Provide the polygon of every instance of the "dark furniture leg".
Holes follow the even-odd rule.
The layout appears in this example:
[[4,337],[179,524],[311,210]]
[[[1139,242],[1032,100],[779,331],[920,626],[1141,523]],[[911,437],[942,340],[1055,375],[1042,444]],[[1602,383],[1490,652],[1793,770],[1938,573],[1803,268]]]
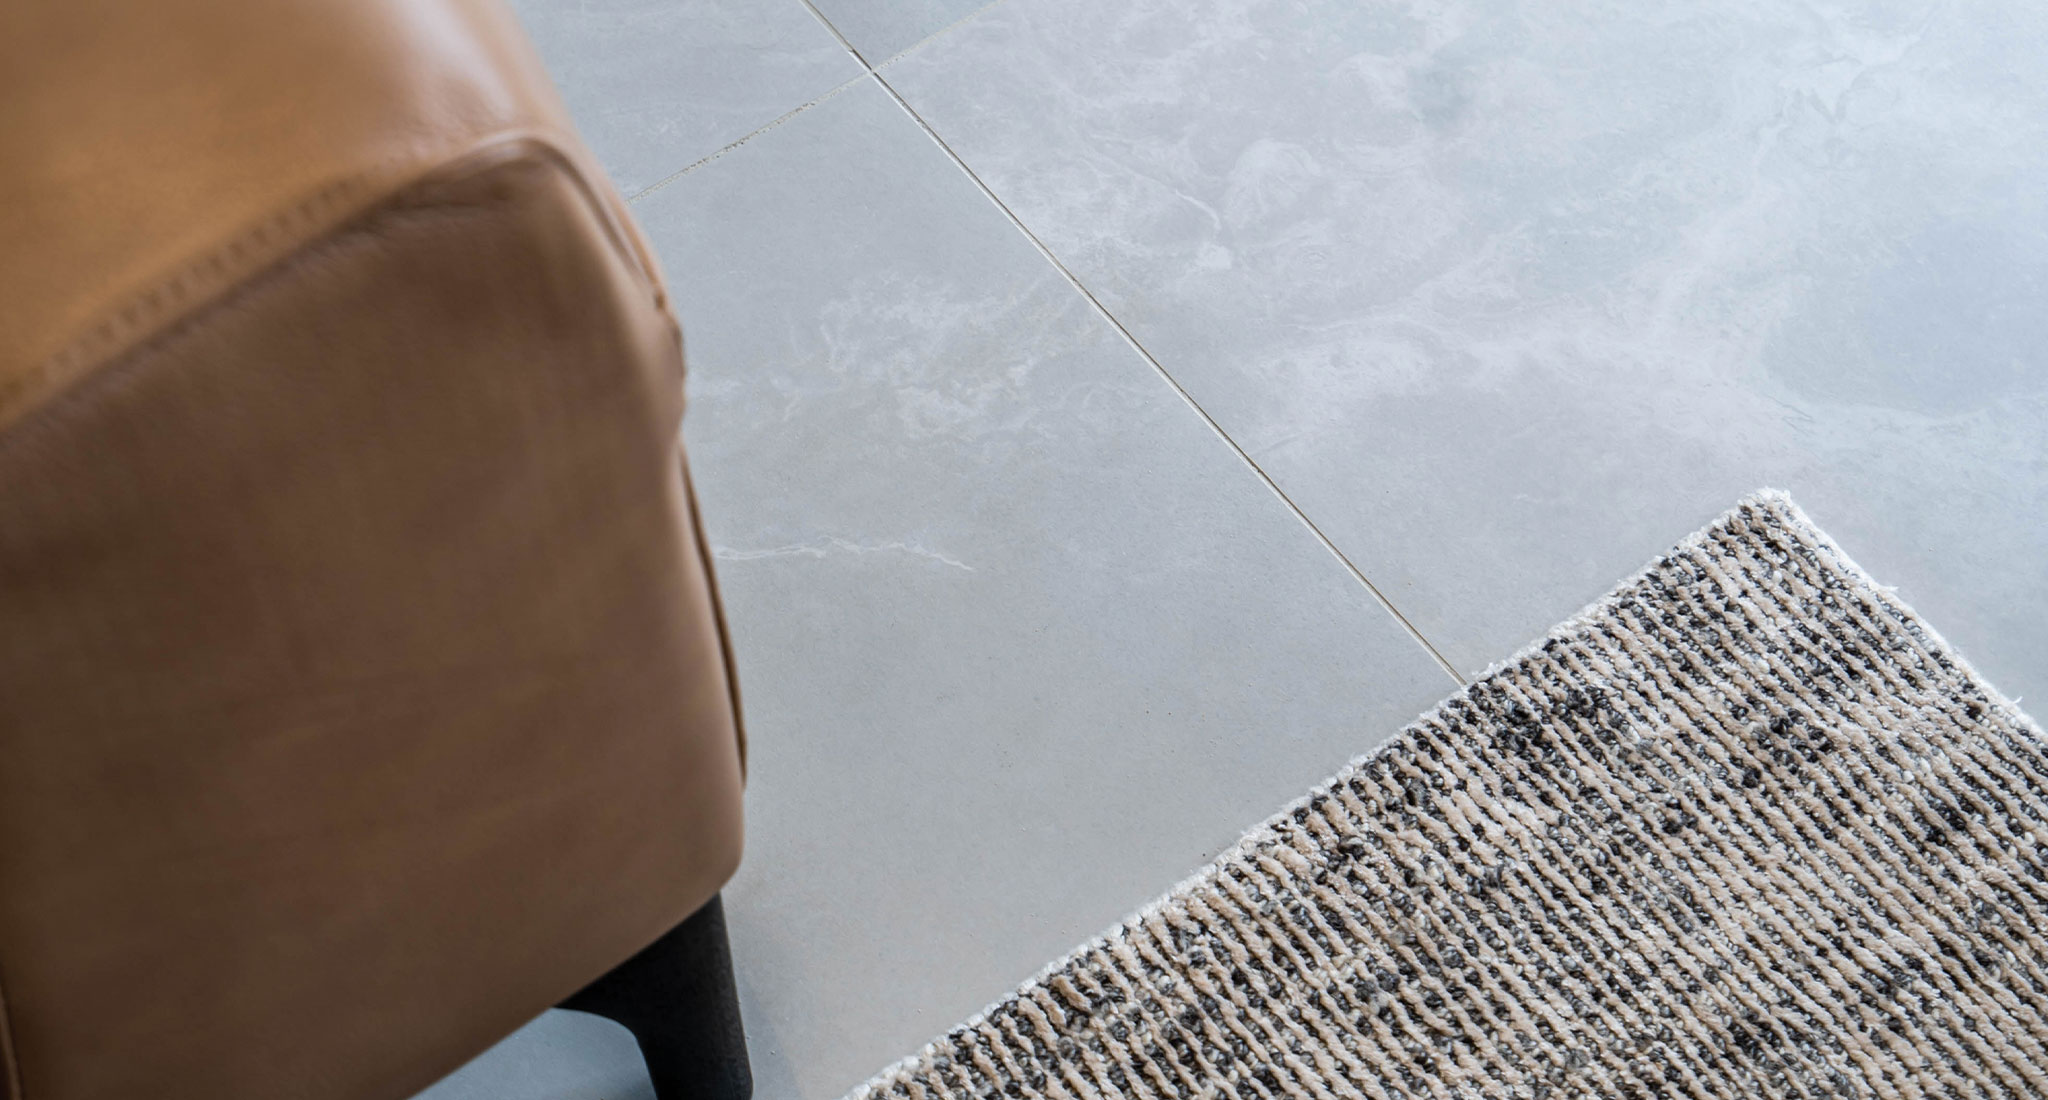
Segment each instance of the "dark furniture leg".
[[720,897],[716,897],[654,943],[561,1003],[560,1007],[602,1016],[624,1025],[636,1036],[659,1100],[750,1100],[752,1083]]

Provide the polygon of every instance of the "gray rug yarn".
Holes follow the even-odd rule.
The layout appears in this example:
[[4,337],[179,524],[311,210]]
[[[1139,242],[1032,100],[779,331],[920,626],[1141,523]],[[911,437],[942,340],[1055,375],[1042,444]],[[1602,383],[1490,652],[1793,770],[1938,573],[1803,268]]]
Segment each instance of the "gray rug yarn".
[[1779,492],[1752,497],[1539,643],[1490,672],[1249,835],[1209,868],[854,1094],[862,1100],[1143,1097],[1147,1098],[2048,1097],[2048,763],[2037,727],[1978,678],[1914,613],[1857,568]]

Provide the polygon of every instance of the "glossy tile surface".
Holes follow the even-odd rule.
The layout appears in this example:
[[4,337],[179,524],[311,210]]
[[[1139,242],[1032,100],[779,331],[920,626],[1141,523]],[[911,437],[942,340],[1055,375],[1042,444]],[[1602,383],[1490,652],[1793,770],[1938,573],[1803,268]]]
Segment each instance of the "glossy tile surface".
[[[1501,659],[1755,487],[1778,484],[2012,695],[2048,691],[2048,78],[2048,11],[2005,0],[1809,4],[1499,0],[1001,0],[817,0],[825,15],[1085,284],[1452,662],[1468,673]],[[736,638],[752,738],[748,861],[726,894],[761,1097],[831,1100],[1173,883],[1249,825],[1449,691],[1453,683],[899,108],[861,70],[797,0],[608,5],[518,0],[593,144],[631,192],[824,97],[636,204],[681,303],[692,367],[687,434]],[[423,1096],[423,1100],[652,1100],[629,1037],[608,1022],[552,1012]]]
[[511,0],[583,135],[623,194],[630,196],[824,94],[863,71],[797,0]]
[[[863,82],[653,194],[635,209],[667,264],[692,366],[686,434],[736,646],[750,734],[748,859],[725,895],[761,1096],[831,1100],[1197,868],[1252,823],[1452,690],[1456,684],[878,86]],[[559,1027],[551,1016],[432,1093],[433,1100],[538,1096],[497,1069]]]
[[2048,147],[2048,9],[2019,2],[1624,4],[1547,0],[1210,0],[1200,3],[1009,0],[886,70],[886,77],[1438,647],[1468,673],[1503,657],[1754,487],[1778,484],[2012,694],[2048,690]]
[[751,735],[748,861],[726,896],[764,1096],[834,1098],[1199,866],[1259,817],[1450,690],[1454,683],[876,85],[858,85],[649,198],[639,213],[671,268],[693,370],[687,434],[735,638]]

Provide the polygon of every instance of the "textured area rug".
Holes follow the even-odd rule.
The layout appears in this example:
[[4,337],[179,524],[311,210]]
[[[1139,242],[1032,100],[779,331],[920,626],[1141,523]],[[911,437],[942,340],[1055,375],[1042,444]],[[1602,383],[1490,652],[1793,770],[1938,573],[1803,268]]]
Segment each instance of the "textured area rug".
[[863,1100],[1021,1097],[1297,1098],[1302,1097],[2004,1097],[2048,1095],[2048,772],[2038,728],[1987,686],[1897,599],[1871,581],[1779,493],[1745,502],[1541,642],[1488,674],[1261,827],[1193,879],[856,1093]]

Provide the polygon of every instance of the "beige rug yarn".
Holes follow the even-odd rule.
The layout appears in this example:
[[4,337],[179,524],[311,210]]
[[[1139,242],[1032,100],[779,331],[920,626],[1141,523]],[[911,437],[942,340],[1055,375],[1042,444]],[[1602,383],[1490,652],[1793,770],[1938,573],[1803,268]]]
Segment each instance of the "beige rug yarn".
[[1251,834],[1195,878],[854,1094],[864,1100],[981,1098],[1984,1097],[2048,1096],[2048,764],[2037,727],[1988,687],[1904,605],[1862,573],[1780,493],[1754,496],[1529,650],[1498,667]]

